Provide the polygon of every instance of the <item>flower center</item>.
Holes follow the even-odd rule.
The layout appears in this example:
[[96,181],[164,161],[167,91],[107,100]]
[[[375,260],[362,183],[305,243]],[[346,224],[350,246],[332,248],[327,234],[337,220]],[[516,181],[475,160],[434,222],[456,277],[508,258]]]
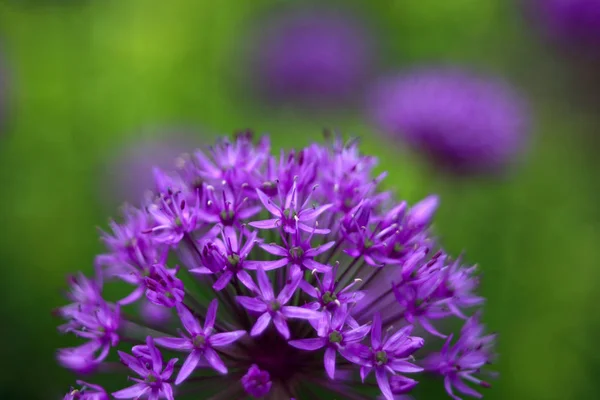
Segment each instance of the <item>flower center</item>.
[[341,343],[343,339],[343,338],[342,334],[338,331],[334,331],[329,334],[329,342],[332,343]]
[[375,359],[377,363],[379,366],[383,365],[387,363],[388,359],[387,355],[385,351],[377,351],[375,355]]
[[230,266],[234,268],[237,267],[240,262],[240,258],[239,255],[235,254],[233,254],[229,256],[228,255],[227,259]]
[[400,253],[404,250],[404,246],[400,243],[396,243],[393,248],[394,252],[399,253]]
[[326,305],[333,302],[337,300],[336,294],[329,291],[327,291],[323,294],[322,298],[322,302]]
[[182,227],[182,221],[180,217],[176,217],[174,221],[175,226],[178,227]]
[[303,258],[304,254],[304,250],[300,247],[292,247],[289,251],[290,257],[295,260],[300,260]]
[[145,379],[146,383],[150,384],[155,383],[156,383],[158,379],[154,373],[149,373],[149,374]]
[[202,348],[205,346],[206,340],[204,336],[202,335],[198,335],[193,339],[193,343],[194,347],[198,348]]
[[235,214],[233,210],[231,209],[227,209],[229,210],[224,210],[220,212],[220,218],[223,223],[230,222],[234,219]]
[[373,241],[369,239],[365,239],[364,242],[364,249],[370,249],[374,244],[374,242]]
[[277,300],[272,300],[270,304],[270,310],[274,312],[278,311],[281,309],[281,305],[279,301]]

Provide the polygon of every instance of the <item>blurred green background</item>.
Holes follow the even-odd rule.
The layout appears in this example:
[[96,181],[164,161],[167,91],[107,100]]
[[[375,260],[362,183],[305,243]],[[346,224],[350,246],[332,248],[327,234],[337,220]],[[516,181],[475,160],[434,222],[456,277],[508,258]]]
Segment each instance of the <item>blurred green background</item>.
[[104,205],[99,174],[121,144],[130,142],[144,125],[197,126],[209,143],[215,135],[249,127],[272,135],[273,148],[305,145],[320,138],[323,128],[334,128],[363,139],[363,150],[379,156],[382,168],[391,171],[386,183],[412,202],[429,193],[438,192],[443,200],[435,227],[447,248],[456,254],[465,249],[469,261],[479,263],[484,273],[482,290],[488,299],[485,320],[491,330],[500,332],[500,378],[486,394],[486,399],[596,399],[600,360],[593,343],[600,324],[596,310],[600,236],[597,119],[598,104],[589,104],[574,89],[578,72],[541,42],[528,21],[522,17],[518,5],[505,0],[346,1],[342,6],[355,8],[377,27],[382,54],[388,69],[442,61],[457,62],[508,77],[530,98],[535,124],[530,152],[512,175],[502,179],[447,179],[431,171],[421,159],[380,141],[359,113],[351,111],[314,115],[259,106],[239,88],[237,71],[245,67],[240,45],[255,17],[274,6],[290,2],[269,0],[172,0],[32,1],[0,0],[0,45],[9,74],[9,111],[0,136],[0,188],[1,347],[0,399],[58,399],[75,379],[55,364],[54,349],[67,343],[56,332],[51,310],[61,304],[66,274],[80,270],[90,272],[94,255],[101,251],[96,226],[106,226],[107,217],[118,214]]

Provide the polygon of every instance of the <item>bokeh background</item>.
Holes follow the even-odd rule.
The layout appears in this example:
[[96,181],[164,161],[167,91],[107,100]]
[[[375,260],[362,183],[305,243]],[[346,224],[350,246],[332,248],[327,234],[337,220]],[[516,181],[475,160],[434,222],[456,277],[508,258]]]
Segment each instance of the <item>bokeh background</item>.
[[336,129],[348,136],[361,136],[364,151],[379,156],[382,169],[391,171],[386,183],[412,202],[430,193],[439,193],[442,200],[435,228],[446,247],[456,255],[465,249],[467,261],[479,263],[484,274],[482,290],[488,301],[484,320],[492,330],[500,332],[498,372],[502,375],[485,394],[487,399],[596,399],[600,359],[594,343],[600,328],[598,305],[600,222],[599,118],[600,66],[567,46],[555,46],[536,24],[535,12],[520,2],[501,0],[399,0],[320,2],[359,15],[372,34],[378,71],[396,71],[422,64],[457,63],[498,75],[512,82],[529,100],[532,126],[528,152],[502,177],[451,177],[431,167],[426,159],[377,134],[361,110],[362,99],[358,96],[331,110],[269,103],[252,86],[252,57],[258,50],[246,42],[269,14],[293,1],[259,0],[168,0],[1,0],[0,5],[0,49],[3,78],[0,142],[0,355],[0,399],[56,399],[67,390],[75,377],[55,365],[54,352],[66,342],[56,332],[51,310],[61,304],[66,275],[77,270],[91,271],[93,256],[102,250],[97,231],[116,211],[121,201],[112,196],[137,179],[128,176],[127,157],[137,157],[135,148],[168,133],[179,138],[169,151],[179,152],[179,145],[210,143],[216,136],[247,128],[271,134],[274,148],[306,145],[320,138],[324,128]]

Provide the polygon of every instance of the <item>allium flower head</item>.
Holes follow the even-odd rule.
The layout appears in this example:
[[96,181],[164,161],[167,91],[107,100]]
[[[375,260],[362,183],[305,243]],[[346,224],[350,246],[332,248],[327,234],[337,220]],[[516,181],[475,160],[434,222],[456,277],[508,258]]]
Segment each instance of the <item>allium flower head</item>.
[[393,140],[400,140],[429,156],[437,165],[460,173],[478,173],[499,172],[514,160],[526,143],[527,125],[523,100],[507,85],[497,80],[467,73],[458,69],[444,68],[432,68],[413,72],[405,75],[383,78],[373,89],[369,105],[372,121]]
[[328,105],[351,98],[360,90],[369,71],[372,57],[368,35],[364,27],[355,17],[333,10],[321,7],[304,9],[293,8],[272,16],[263,22],[263,28],[256,40],[253,57],[260,90],[273,100],[306,104],[314,103]]
[[553,38],[572,46],[579,47],[586,47],[599,54],[598,46],[600,46],[600,1],[596,0],[529,0],[531,13],[538,17],[537,20],[543,24],[548,34]]
[[[372,171],[377,159],[360,154],[356,140],[345,144],[338,136],[325,145],[314,144],[302,150],[272,156],[265,137],[256,144],[248,132],[221,141],[209,153],[200,152],[180,163],[177,174],[156,170],[155,195],[146,199],[139,208],[127,207],[122,222],[110,222],[111,233],[101,233],[107,251],[97,257],[93,279],[80,274],[69,280],[68,304],[55,313],[67,321],[58,330],[79,337],[79,346],[57,351],[61,365],[83,374],[115,370],[106,357],[115,351],[135,384],[126,388],[126,380],[110,391],[115,399],[173,399],[186,395],[201,399],[213,398],[318,399],[312,388],[318,386],[340,398],[392,400],[411,391],[418,383],[420,374],[429,373],[442,376],[450,397],[455,389],[466,395],[480,396],[465,381],[487,388],[488,384],[476,378],[482,366],[493,359],[493,336],[484,335],[477,310],[485,300],[476,294],[478,283],[475,266],[464,266],[460,258],[452,260],[437,243],[429,228],[440,200],[433,195],[411,206],[378,187],[385,174],[374,176]],[[107,391],[87,383],[84,389],[71,389],[68,399],[105,400]],[[172,318],[163,322],[135,316],[136,308],[149,304],[169,312]],[[120,281],[132,288],[124,298],[108,301],[104,288]],[[445,319],[467,320],[455,344]],[[116,351],[116,346],[131,346],[131,351]],[[360,389],[363,385],[374,390],[368,395]]]
[[199,140],[194,140],[191,133],[187,132],[187,129],[169,128],[151,129],[145,129],[141,136],[124,144],[114,152],[114,156],[108,159],[101,175],[102,183],[102,195],[108,204],[121,204],[125,202],[136,204],[143,199],[147,192],[154,191],[157,184],[154,180],[153,168],[156,167],[170,170],[174,169],[174,161],[176,157],[193,150],[193,146],[198,144]]

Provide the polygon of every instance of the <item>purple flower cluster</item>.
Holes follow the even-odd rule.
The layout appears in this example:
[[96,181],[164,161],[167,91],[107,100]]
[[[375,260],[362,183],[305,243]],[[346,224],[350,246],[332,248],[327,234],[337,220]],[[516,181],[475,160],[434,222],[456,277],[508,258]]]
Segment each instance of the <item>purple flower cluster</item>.
[[600,46],[600,1],[596,0],[529,0],[531,14],[536,16],[538,21],[542,23],[549,36],[568,45],[576,47],[587,47],[598,55],[598,46]]
[[331,106],[340,102],[345,102],[357,94],[363,86],[370,71],[373,58],[368,35],[358,18],[333,9],[322,7],[309,8],[303,7],[293,7],[271,17],[262,24],[252,57],[259,90],[271,99],[280,102],[299,103],[305,105],[316,103],[322,106]]
[[[477,310],[485,301],[475,293],[478,283],[475,269],[447,256],[428,230],[439,201],[434,195],[410,207],[377,187],[385,175],[373,176],[377,159],[360,154],[356,141],[346,143],[335,137],[326,145],[314,145],[272,157],[267,137],[255,144],[250,133],[219,141],[209,154],[199,151],[180,165],[177,175],[157,171],[154,195],[138,208],[126,208],[123,222],[111,222],[112,233],[102,233],[107,253],[98,256],[94,278],[78,275],[70,280],[69,304],[56,312],[67,321],[59,330],[79,336],[81,345],[58,351],[59,364],[82,374],[120,370],[106,358],[113,351],[127,368],[133,385],[117,388],[110,396],[120,399],[172,399],[188,394],[200,398],[245,398],[287,399],[320,398],[312,389],[318,386],[331,395],[351,399],[369,399],[379,396],[391,400],[410,392],[418,383],[419,374],[431,373],[442,377],[449,396],[459,399],[455,392],[468,396],[482,397],[472,386],[490,387],[481,377],[484,366],[492,361],[494,336],[484,334]],[[71,389],[64,399],[106,400],[109,396],[103,388],[81,382],[83,389]],[[133,316],[136,304],[163,308],[173,320],[159,323]],[[125,296],[112,302],[106,300],[103,288],[109,281],[131,287]],[[455,342],[446,322],[453,317],[466,321]],[[116,345],[127,345],[130,351],[117,351]]]
[[400,139],[412,148],[427,154],[434,163],[455,173],[470,174],[500,172],[514,161],[521,152],[527,141],[528,125],[526,110],[523,99],[509,86],[498,80],[476,75],[456,68],[426,68],[414,72],[383,78],[373,89],[369,103],[371,118],[380,129],[394,139]]

